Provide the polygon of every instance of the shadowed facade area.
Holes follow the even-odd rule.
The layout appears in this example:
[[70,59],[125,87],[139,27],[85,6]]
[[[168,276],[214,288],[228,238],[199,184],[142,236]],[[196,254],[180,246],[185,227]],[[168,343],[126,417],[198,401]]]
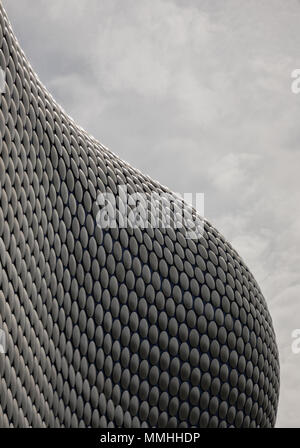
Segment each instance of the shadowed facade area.
[[275,425],[279,388],[279,363],[274,331],[265,300],[255,280],[237,253],[210,223],[205,220],[203,235],[196,240],[185,239],[185,228],[123,228],[103,229],[96,224],[98,211],[97,194],[108,192],[118,197],[118,186],[126,185],[128,193],[170,193],[167,189],[124,162],[77,126],[54,101],[37,78],[16,40],[2,6],[0,4],[0,65],[5,75],[5,91],[1,94],[0,117],[0,184],[0,327],[6,334],[7,352],[0,355],[0,427],[269,427]]

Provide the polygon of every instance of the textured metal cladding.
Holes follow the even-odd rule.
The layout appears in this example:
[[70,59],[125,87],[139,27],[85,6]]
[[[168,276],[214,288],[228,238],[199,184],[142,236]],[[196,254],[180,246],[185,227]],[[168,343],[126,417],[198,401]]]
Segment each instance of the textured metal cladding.
[[218,231],[206,221],[203,236],[198,240],[186,240],[181,229],[102,229],[96,225],[97,194],[108,190],[116,194],[118,185],[126,184],[129,192],[169,192],[166,188],[131,167],[90,137],[67,116],[47,92],[36,76],[18,44],[2,6],[0,6],[0,65],[5,74],[5,92],[1,94],[0,121],[0,325],[7,337],[7,353],[0,356],[0,427],[272,427],[275,423],[279,390],[279,363],[274,331],[265,300],[254,278],[238,255]]

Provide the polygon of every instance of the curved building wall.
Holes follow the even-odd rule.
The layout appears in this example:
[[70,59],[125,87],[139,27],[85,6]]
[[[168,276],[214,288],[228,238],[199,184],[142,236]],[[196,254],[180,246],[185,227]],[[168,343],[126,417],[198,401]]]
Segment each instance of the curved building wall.
[[0,6],[0,65],[5,76],[5,88],[0,97],[0,326],[6,339],[6,354],[0,354],[0,427],[269,427],[275,425],[279,388],[279,364],[274,332],[265,300],[255,280],[237,253],[210,223],[203,221],[203,233],[197,238],[187,239],[186,230],[173,225],[143,228],[127,226],[104,227],[99,225],[99,194],[109,193],[122,205],[123,198],[117,187],[126,186],[128,194],[142,193],[147,196],[172,194],[169,190],[128,165],[77,126],[56,103],[37,78],[16,40],[2,6]]

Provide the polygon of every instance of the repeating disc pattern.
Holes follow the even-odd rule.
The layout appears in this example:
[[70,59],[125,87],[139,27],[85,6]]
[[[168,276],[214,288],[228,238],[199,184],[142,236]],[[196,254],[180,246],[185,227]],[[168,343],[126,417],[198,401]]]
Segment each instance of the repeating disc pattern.
[[1,4],[0,9],[0,66],[5,76],[5,88],[0,97],[0,185],[0,327],[6,335],[6,354],[0,354],[0,427],[269,427],[275,425],[279,388],[279,369],[278,354],[272,322],[263,296],[254,278],[236,252],[217,230],[205,221],[203,235],[197,240],[185,238],[183,228],[101,228],[97,223],[97,194],[109,192],[117,197],[118,186],[126,185],[129,193],[168,193],[168,189],[128,165],[77,126],[56,103],[38,79],[19,46]]

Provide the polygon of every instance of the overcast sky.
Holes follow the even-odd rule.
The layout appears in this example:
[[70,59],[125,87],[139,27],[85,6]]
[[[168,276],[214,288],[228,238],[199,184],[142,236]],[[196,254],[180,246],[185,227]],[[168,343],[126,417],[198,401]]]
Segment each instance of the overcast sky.
[[42,81],[67,112],[83,127],[122,158],[176,192],[205,192],[205,215],[233,244],[253,272],[268,302],[277,335],[281,361],[281,391],[277,426],[300,426],[300,356],[291,352],[291,332],[300,326],[300,175],[300,96],[291,92],[291,72],[300,66],[300,2],[295,0],[82,0],[2,0],[20,43]]

